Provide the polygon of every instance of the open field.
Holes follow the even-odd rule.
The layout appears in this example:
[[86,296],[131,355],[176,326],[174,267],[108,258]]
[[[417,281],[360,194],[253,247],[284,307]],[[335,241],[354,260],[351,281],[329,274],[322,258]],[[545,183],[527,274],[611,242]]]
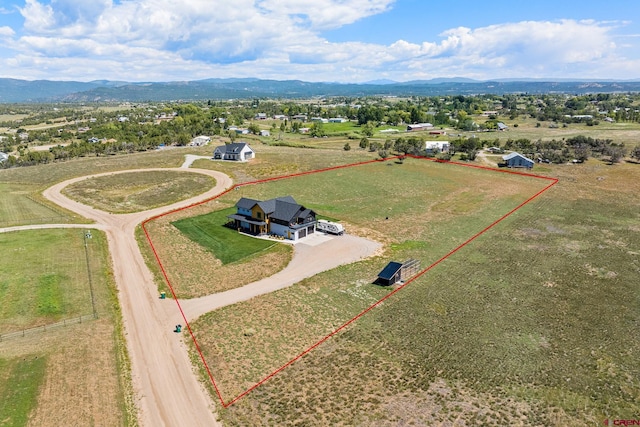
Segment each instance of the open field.
[[[134,425],[127,356],[106,243],[106,236],[94,229],[87,247],[88,251],[97,319],[27,334],[23,337],[0,338],[0,425]],[[92,313],[92,308],[82,230],[46,230],[0,233],[3,253],[0,280],[2,299],[0,322],[1,334],[32,326],[51,323],[59,319]]]
[[[634,419],[640,411],[639,339],[636,332],[640,307],[637,276],[640,271],[640,205],[636,196],[640,190],[640,169],[635,165],[608,166],[592,160],[583,165],[551,168],[561,178],[558,185],[392,297],[388,301],[220,414],[231,425],[301,424],[324,425],[396,425],[400,423],[423,425],[473,424],[506,425],[600,425],[603,419]],[[285,341],[277,335],[279,329],[302,331],[291,326],[328,320],[341,306],[333,305],[328,290],[350,287],[352,294],[367,297],[354,279],[364,272],[347,271],[358,267],[350,266],[309,279],[298,286],[213,313],[195,323],[201,333],[211,335],[211,323],[216,325],[216,338],[208,342],[198,335],[200,345],[210,352],[214,375],[242,377],[247,370],[255,371],[268,356],[284,352]],[[448,220],[424,223],[425,229],[443,233],[422,239],[430,245],[461,230]],[[395,241],[390,256],[415,255],[417,243]],[[225,354],[238,354],[251,341],[261,350],[228,360]],[[286,301],[288,314],[277,311],[278,301]]]
[[[638,305],[639,241],[639,165],[627,164],[611,166],[590,159],[585,165],[535,167],[534,172],[560,177],[560,183],[538,200],[397,295],[397,303],[383,305],[220,414],[229,425],[340,425],[457,424],[530,425],[601,425],[604,418],[636,418],[639,412]],[[28,409],[34,392],[26,392],[17,416],[31,415],[31,425],[135,425],[131,416],[125,350],[113,287],[107,285],[99,302],[99,319],[15,341],[0,341],[0,398],[15,399],[19,390],[1,388],[6,378],[22,384],[38,383],[35,412]],[[12,195],[0,210],[3,226],[31,223],[83,221],[62,209],[66,219],[40,219],[54,209],[39,193],[53,182],[98,171],[181,165],[185,153],[209,155],[213,147],[188,148],[127,155],[80,159],[62,163],[0,171],[0,186]],[[476,209],[473,191],[445,192],[453,203],[432,206],[434,222],[424,226],[432,233],[416,233],[395,214],[375,226],[397,223],[399,233],[365,227],[333,205],[321,206],[352,230],[386,242],[388,258],[436,253],[454,244],[470,223],[449,229],[446,217]],[[297,143],[334,150],[266,146],[253,141],[259,158],[246,164],[200,160],[194,166],[223,170],[240,182],[378,157],[356,147],[357,139],[349,152],[342,151],[339,138],[297,139]],[[329,322],[344,315],[340,308],[350,302],[379,296],[375,292],[359,293],[366,285],[350,278],[379,271],[388,259],[378,259],[326,273],[277,295],[291,303],[293,316],[306,306],[318,310],[293,319],[298,324],[312,324],[309,330],[294,331],[304,339],[318,331],[312,321]],[[225,272],[212,255],[198,249],[167,221],[166,226],[182,251],[172,254],[176,265],[186,262],[199,276],[191,282],[200,286],[210,260],[217,275],[247,283],[286,265],[287,254],[276,255],[270,262],[238,263]],[[600,126],[569,125],[578,134],[637,143],[635,125],[619,124],[607,129]],[[264,337],[275,343],[280,323],[266,333],[248,323],[235,325],[236,332],[224,351]],[[481,139],[525,137],[551,139],[558,129],[535,128],[535,121],[503,133],[478,134]],[[238,362],[252,373],[260,372],[272,355],[283,356],[289,343],[281,341],[282,349],[266,346],[266,354]],[[234,194],[227,201],[203,205],[199,213],[234,205]],[[39,363],[47,365],[44,378],[22,374],[39,369]],[[204,287],[192,290],[194,296],[220,289]],[[0,425],[7,415],[12,405],[0,407]],[[265,320],[276,321],[279,314],[263,310]],[[491,182],[487,187],[498,194],[502,188]],[[379,173],[369,175],[367,184],[378,179]],[[227,378],[242,377],[242,372],[230,372]],[[253,271],[244,271],[243,266],[259,264]],[[221,312],[230,320],[239,313]],[[404,191],[420,188],[413,181]],[[402,242],[400,231],[413,237]],[[323,282],[339,284],[319,289]],[[261,297],[261,310],[269,308]],[[387,169],[404,168],[410,162]],[[462,182],[470,188],[474,180]],[[13,210],[21,202],[26,208]]]
[[84,248],[83,230],[74,229],[70,230],[60,229],[58,230],[40,230],[6,233],[0,233],[0,244],[3,250],[3,255],[0,259],[0,298],[3,302],[0,308],[0,318],[1,332],[5,333],[55,322],[62,319],[92,314],[92,307],[87,264]]
[[296,286],[207,314],[195,322],[192,327],[226,401],[230,400],[324,336],[390,292],[391,288],[383,288],[371,284],[377,273],[390,260],[402,261],[416,257],[426,267],[546,186],[548,181],[447,165],[421,160],[407,160],[402,164],[382,162],[245,187],[221,197],[220,203],[242,196],[261,199],[290,194],[299,202],[319,213],[340,219],[349,231],[378,239],[388,245],[384,256],[342,267],[306,280]]
[[58,223],[81,222],[81,219],[51,204],[42,202],[37,195],[38,191],[41,187],[35,184],[15,183],[0,183],[0,191],[3,195],[0,199],[0,227],[7,227],[19,225],[42,223]]
[[138,212],[174,203],[204,192],[215,185],[215,180],[207,176],[187,172],[163,171],[151,171],[145,172],[125,173],[89,178],[70,185],[64,189],[63,193],[72,199],[101,210],[113,213],[127,213]]
[[[617,123],[609,123],[602,121],[596,126],[588,126],[583,123],[572,123],[563,128],[561,123],[555,128],[549,128],[551,122],[539,122],[534,119],[520,117],[512,121],[507,118],[499,118],[510,127],[505,132],[459,132],[451,129],[448,133],[461,133],[467,136],[474,134],[481,139],[492,141],[498,139],[502,145],[509,138],[514,139],[525,138],[532,141],[553,139],[560,140],[582,135],[589,136],[595,139],[610,139],[617,143],[623,143],[631,148],[640,142],[640,124],[623,122]],[[477,123],[483,123],[484,118],[478,118]],[[535,126],[540,123],[540,127]],[[514,128],[514,124],[519,125]]]

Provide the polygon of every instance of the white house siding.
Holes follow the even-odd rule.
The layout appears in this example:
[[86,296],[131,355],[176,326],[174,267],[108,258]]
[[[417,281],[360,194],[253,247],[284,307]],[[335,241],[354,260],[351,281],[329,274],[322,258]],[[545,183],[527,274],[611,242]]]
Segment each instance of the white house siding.
[[298,235],[294,232],[287,226],[271,222],[270,227],[270,229],[271,233],[288,238],[292,240],[296,240]]

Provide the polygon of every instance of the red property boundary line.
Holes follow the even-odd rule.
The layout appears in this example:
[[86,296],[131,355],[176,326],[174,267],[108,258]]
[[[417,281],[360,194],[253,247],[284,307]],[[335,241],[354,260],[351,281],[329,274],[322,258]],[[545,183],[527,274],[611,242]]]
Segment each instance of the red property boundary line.
[[493,172],[504,173],[551,181],[548,185],[505,214],[452,250],[429,266],[422,270],[409,280],[328,334],[258,382],[228,402],[225,402],[188,321],[186,317],[146,227],[146,224],[156,219],[210,202],[240,187],[302,176],[374,163],[379,163],[401,157],[397,156],[381,160],[379,159],[331,167],[310,171],[263,179],[234,185],[217,195],[203,201],[148,218],[141,225],[150,246],[164,278],[169,288],[187,328],[209,378],[213,385],[221,405],[225,408],[229,407],[328,340],[343,330],[370,311],[419,278],[470,243],[485,233],[558,183],[559,179],[530,173],[505,169],[497,169],[485,166],[407,155],[406,157],[484,170]]

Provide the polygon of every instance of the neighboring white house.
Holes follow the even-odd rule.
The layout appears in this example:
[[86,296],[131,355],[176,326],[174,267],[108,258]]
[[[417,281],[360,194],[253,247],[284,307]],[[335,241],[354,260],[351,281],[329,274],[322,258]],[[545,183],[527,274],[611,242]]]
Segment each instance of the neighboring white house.
[[329,118],[328,122],[329,121],[331,123],[341,123],[348,122],[348,119],[340,117],[336,117],[334,118]]
[[269,130],[260,130],[260,136],[267,137],[269,137],[271,135]]
[[201,135],[196,137],[192,139],[190,145],[195,146],[200,146],[207,145],[211,140],[212,139],[208,136]]
[[426,147],[425,145],[426,150],[436,150],[440,152],[448,152],[450,147],[450,145],[448,141],[426,141]]
[[220,146],[215,148],[213,155],[213,160],[222,160],[245,161],[249,160],[255,157],[255,153],[247,143],[242,142],[238,143],[233,143]]
[[236,126],[231,126],[227,129],[230,131],[233,131],[238,134],[245,135],[250,133],[250,131],[248,129],[244,128],[240,128]]

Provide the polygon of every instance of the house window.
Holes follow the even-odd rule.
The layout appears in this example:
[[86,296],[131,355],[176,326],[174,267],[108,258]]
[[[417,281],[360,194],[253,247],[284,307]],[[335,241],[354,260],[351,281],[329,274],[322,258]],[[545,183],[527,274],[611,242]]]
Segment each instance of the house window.
[[261,212],[257,212],[256,215],[257,218],[260,219],[262,218],[262,214]]

